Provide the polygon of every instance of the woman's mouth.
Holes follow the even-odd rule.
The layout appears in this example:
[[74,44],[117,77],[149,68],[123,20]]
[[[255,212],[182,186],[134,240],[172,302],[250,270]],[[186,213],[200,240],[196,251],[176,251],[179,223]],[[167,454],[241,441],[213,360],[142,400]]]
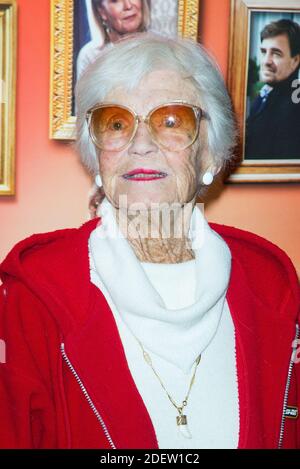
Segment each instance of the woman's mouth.
[[124,21],[128,21],[129,19],[129,21],[135,18],[136,17],[136,13],[132,13],[134,14],[128,15],[128,16],[123,18]]
[[122,175],[123,178],[127,180],[136,181],[150,181],[162,179],[166,177],[167,173],[151,169],[139,168],[138,168]]

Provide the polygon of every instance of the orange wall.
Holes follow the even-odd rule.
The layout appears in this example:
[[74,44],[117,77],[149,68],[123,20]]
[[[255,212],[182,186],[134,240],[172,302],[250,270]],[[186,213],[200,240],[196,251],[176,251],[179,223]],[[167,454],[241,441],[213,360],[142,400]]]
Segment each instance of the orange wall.
[[[81,167],[69,144],[48,140],[49,88],[50,0],[18,0],[19,27],[18,32],[18,80],[17,89],[16,196],[0,197],[0,217],[1,221],[0,240],[0,260],[17,241],[35,232],[41,232],[65,227],[78,226],[88,218],[87,203],[90,180]],[[300,235],[299,218],[300,196],[299,184],[259,184],[253,185],[226,185],[223,194],[206,208],[206,215],[211,220],[247,229],[262,235],[279,245],[290,255],[300,272],[300,261],[299,243]],[[229,0],[200,0],[201,8],[201,40],[217,58],[225,75],[227,67],[229,10]]]

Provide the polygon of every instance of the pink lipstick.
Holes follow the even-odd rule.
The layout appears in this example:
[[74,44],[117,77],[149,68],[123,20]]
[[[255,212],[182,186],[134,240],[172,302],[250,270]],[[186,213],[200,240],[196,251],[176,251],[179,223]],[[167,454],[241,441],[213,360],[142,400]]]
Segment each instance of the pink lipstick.
[[166,177],[167,173],[151,169],[139,168],[137,168],[133,170],[123,175],[123,176],[126,180],[139,181],[150,181],[162,179]]

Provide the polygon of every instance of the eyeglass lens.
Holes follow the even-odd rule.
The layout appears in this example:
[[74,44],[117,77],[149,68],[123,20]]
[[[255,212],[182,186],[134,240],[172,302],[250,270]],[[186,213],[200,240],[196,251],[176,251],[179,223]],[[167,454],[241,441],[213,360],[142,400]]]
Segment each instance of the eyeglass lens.
[[[152,136],[157,143],[170,150],[179,150],[187,147],[193,142],[197,132],[197,120],[193,108],[187,105],[173,104],[159,107],[150,113],[148,122],[150,131]],[[136,127],[136,123],[135,116],[127,109],[117,106],[103,106],[93,110],[90,123],[91,127],[91,132],[96,143],[100,148],[109,151],[116,151],[126,146],[132,137]]]

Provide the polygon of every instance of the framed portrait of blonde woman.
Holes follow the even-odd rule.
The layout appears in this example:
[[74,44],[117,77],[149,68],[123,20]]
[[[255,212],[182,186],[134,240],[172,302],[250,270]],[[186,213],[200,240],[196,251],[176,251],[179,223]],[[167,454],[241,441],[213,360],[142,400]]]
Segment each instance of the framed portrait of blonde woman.
[[229,181],[236,182],[300,182],[300,9],[300,0],[231,0],[230,48],[228,70],[228,88],[232,98],[240,130],[240,137],[238,149],[240,163],[234,173],[230,176]]
[[50,138],[64,140],[72,140],[76,138],[75,129],[76,115],[74,97],[75,83],[85,70],[97,57],[106,44],[117,41],[122,36],[138,32],[151,31],[174,37],[178,35],[196,40],[198,35],[199,0],[121,0],[117,1],[107,0],[51,0],[51,55],[50,78]]
[[15,110],[16,88],[16,37],[17,33],[16,4],[15,0],[0,0],[0,101],[0,196],[13,195],[15,192]]

